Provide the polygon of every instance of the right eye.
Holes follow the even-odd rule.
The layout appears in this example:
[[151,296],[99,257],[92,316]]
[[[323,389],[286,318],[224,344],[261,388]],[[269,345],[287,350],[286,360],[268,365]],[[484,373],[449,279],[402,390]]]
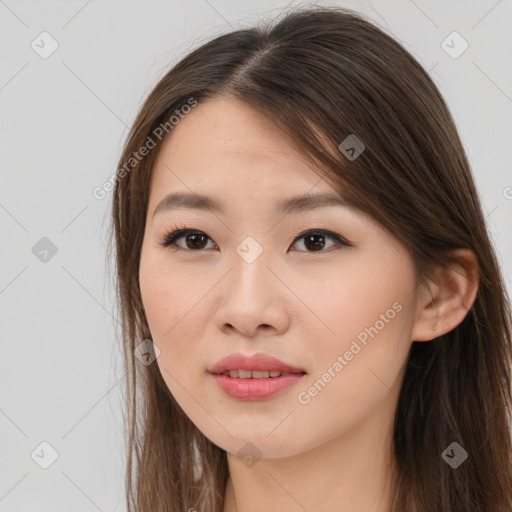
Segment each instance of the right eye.
[[[183,227],[180,229],[175,229],[166,235],[161,245],[165,247],[169,247],[173,245],[177,247],[177,250],[200,250],[204,249],[206,240],[210,240],[208,236],[204,232]],[[177,244],[177,240],[185,239],[186,247]],[[190,239],[192,247],[188,243]]]

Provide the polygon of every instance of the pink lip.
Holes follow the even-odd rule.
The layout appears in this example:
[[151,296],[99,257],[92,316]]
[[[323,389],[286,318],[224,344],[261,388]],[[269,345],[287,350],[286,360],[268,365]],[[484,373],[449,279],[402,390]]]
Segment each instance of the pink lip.
[[243,400],[260,400],[268,398],[297,383],[305,376],[305,373],[296,373],[294,374],[288,374],[273,378],[254,378],[246,379],[232,378],[228,376],[212,374],[212,376],[223,391],[233,398]]
[[238,353],[234,353],[218,361],[213,367],[208,370],[210,373],[218,375],[226,371],[240,369],[251,370],[261,370],[278,371],[282,373],[305,373],[304,369],[294,367],[283,362],[273,357],[263,353],[258,353],[248,356]]
[[[231,397],[242,400],[259,400],[268,398],[293,385],[303,378],[306,373],[303,369],[292,366],[264,353],[258,353],[251,356],[245,356],[242,354],[236,353],[228,356],[217,362],[209,371],[222,390]],[[225,375],[220,375],[224,372],[236,369],[278,371],[284,374],[278,377],[242,379],[229,377]]]

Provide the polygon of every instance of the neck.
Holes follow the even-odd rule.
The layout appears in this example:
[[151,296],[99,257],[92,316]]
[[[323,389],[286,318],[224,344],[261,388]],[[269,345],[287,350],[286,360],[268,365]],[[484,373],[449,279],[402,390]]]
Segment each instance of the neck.
[[363,425],[359,424],[349,432],[311,450],[293,456],[276,459],[261,459],[253,467],[248,467],[234,455],[228,452],[229,477],[227,482],[223,512],[252,512],[285,510],[289,512],[300,512],[318,510],[327,510],[339,512],[390,512],[392,491],[395,483],[396,465],[392,448],[392,422],[368,422]]

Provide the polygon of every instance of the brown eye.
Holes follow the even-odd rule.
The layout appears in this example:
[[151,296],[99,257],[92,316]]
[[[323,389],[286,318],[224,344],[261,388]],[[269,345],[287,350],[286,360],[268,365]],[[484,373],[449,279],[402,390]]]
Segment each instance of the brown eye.
[[301,252],[328,252],[323,250],[326,245],[326,239],[334,243],[327,248],[330,248],[339,245],[349,245],[342,237],[334,233],[323,230],[313,230],[300,235],[295,241],[294,244],[298,241],[303,240],[304,246],[307,250]]
[[202,249],[205,247],[208,237],[202,234],[190,234],[184,236],[186,246],[190,249]]
[[[177,245],[181,249],[194,251],[204,249],[207,241],[209,238],[204,232],[187,229],[181,229],[170,233],[165,239],[162,245],[166,247],[173,245]],[[185,239],[185,246],[177,244],[177,240]]]

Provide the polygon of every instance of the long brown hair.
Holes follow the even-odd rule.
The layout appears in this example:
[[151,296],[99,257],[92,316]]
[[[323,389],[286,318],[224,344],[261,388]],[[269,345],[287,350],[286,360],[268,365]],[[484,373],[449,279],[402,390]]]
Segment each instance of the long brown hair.
[[[194,50],[164,75],[145,101],[126,140],[114,186],[110,250],[115,251],[115,275],[127,377],[126,397],[127,501],[129,512],[186,512],[192,507],[198,511],[222,512],[228,469],[226,452],[207,439],[186,416],[166,386],[157,364],[143,365],[133,354],[139,343],[151,338],[139,290],[139,264],[148,204],[151,170],[161,144],[162,125],[169,134],[177,127],[168,121],[175,111],[185,112],[184,105],[225,94],[239,98],[271,118],[296,144],[297,150],[326,169],[326,175],[355,206],[372,217],[409,249],[419,283],[427,280],[435,268],[453,263],[449,251],[461,247],[475,252],[479,267],[479,289],[474,303],[456,329],[429,342],[413,342],[397,407],[394,428],[394,449],[399,471],[392,510],[396,512],[488,512],[512,510],[512,479],[510,423],[512,346],[510,304],[486,225],[465,151],[448,108],[429,75],[398,42],[358,14],[346,9],[321,7],[288,11],[281,19],[256,28],[237,30],[216,38]],[[455,440],[470,456],[455,470],[440,455]],[[350,162],[337,146],[351,134],[366,145],[360,156]],[[157,145],[140,159],[132,156],[151,140]]]

